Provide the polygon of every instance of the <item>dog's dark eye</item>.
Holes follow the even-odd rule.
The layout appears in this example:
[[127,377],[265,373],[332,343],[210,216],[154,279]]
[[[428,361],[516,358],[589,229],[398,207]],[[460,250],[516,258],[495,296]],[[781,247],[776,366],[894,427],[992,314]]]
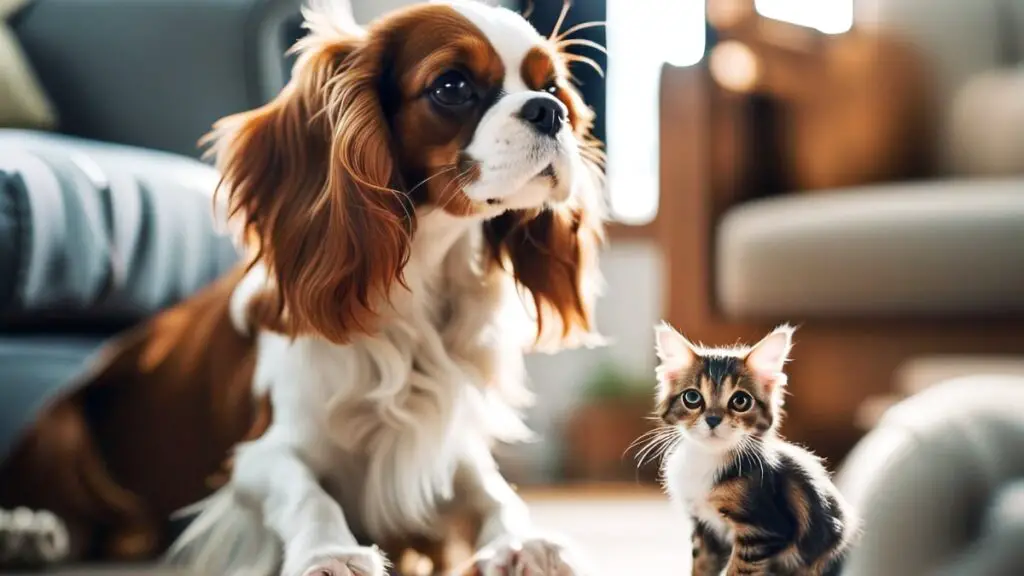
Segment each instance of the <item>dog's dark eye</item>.
[[703,404],[703,398],[699,391],[693,389],[689,389],[684,392],[681,397],[684,405],[689,409],[697,409]]
[[746,412],[753,406],[753,398],[746,392],[739,391],[732,395],[729,401],[729,408],[735,412]]
[[474,87],[464,75],[457,71],[449,71],[436,78],[429,88],[429,94],[433,101],[440,105],[448,107],[457,107],[469,103],[475,96]]
[[557,94],[558,90],[557,84],[553,80],[544,87],[544,91],[549,93],[553,95]]

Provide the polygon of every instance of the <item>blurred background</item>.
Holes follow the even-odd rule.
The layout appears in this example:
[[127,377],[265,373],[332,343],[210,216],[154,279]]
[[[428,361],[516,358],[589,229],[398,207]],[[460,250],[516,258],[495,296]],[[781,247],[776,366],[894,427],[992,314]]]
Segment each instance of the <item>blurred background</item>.
[[[654,363],[652,325],[664,318],[694,340],[719,345],[755,341],[781,321],[798,324],[783,434],[825,456],[872,526],[886,526],[914,539],[870,529],[861,574],[1024,574],[999,543],[1024,541],[1021,481],[1024,463],[1024,0],[576,0],[563,26],[606,20],[576,35],[606,46],[609,53],[580,49],[607,71],[603,77],[583,64],[574,69],[585,98],[598,113],[597,136],[608,144],[609,245],[602,262],[608,285],[598,308],[598,325],[612,345],[527,360],[537,402],[528,419],[543,441],[500,450],[503,470],[532,497],[540,516],[595,545],[633,551],[611,559],[605,574],[641,574],[635,558],[643,555],[652,570],[689,561],[685,543],[657,493],[657,461],[639,462],[631,443],[649,429]],[[109,196],[121,177],[132,179],[150,210],[183,211],[182,204],[209,206],[205,196],[161,200],[152,173],[192,190],[209,190],[217,177],[197,162],[196,139],[218,118],[268,101],[286,83],[290,64],[284,50],[301,35],[298,0],[0,0],[0,178],[33,173],[25,151],[67,168],[47,202],[78,207],[80,185]],[[189,277],[166,283],[119,278],[113,271],[126,255],[84,256],[82,244],[57,249],[37,273],[20,269],[11,253],[25,247],[13,193],[0,197],[0,277],[1,381],[27,360],[18,342],[43,335],[58,350],[91,350],[94,342],[172,304],[207,282],[232,258],[181,231],[157,255],[181,262]],[[504,1],[547,34],[562,11],[562,0]],[[361,23],[406,3],[401,0],[351,0]],[[61,208],[54,214],[33,214],[70,234],[79,234]],[[0,417],[0,438],[23,425],[28,412]]]

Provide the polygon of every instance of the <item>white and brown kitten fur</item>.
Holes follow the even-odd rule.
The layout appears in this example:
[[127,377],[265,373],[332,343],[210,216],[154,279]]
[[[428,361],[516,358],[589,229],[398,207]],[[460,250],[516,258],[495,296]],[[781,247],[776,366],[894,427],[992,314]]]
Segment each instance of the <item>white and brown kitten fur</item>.
[[837,575],[858,527],[852,511],[833,484],[820,459],[801,447],[786,442],[778,435],[786,377],[783,371],[791,347],[793,328],[782,325],[751,348],[703,348],[693,344],[665,323],[655,329],[659,361],[657,403],[658,416],[679,435],[663,462],[663,483],[672,500],[693,517],[693,575],[745,574]]

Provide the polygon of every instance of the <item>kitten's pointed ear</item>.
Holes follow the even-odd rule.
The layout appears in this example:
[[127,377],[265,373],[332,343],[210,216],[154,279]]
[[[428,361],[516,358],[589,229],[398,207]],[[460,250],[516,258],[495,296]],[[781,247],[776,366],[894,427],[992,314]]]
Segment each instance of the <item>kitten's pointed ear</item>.
[[778,327],[750,349],[745,359],[746,366],[756,375],[774,380],[782,374],[784,366],[788,359],[792,344],[792,338],[795,328],[785,324]]
[[655,327],[656,353],[662,365],[670,365],[677,368],[683,368],[688,367],[696,357],[693,344],[666,322],[662,322]]
[[655,327],[655,337],[656,351],[659,361],[655,371],[658,384],[656,396],[659,402],[663,402],[668,398],[674,381],[683,377],[685,373],[695,361],[697,356],[694,346],[681,334],[664,321]]

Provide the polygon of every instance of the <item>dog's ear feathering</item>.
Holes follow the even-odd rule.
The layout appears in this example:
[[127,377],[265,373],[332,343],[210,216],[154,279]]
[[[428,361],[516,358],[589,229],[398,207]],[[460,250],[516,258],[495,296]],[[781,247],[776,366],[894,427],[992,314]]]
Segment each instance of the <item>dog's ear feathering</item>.
[[223,177],[217,193],[226,195],[229,218],[239,223],[243,242],[253,261],[265,264],[276,289],[253,300],[250,323],[294,335],[313,331],[332,341],[344,344],[353,335],[373,330],[377,310],[407,263],[414,222],[394,166],[388,132],[376,89],[384,48],[371,44],[351,20],[332,18],[327,12],[304,10],[310,33],[296,45],[298,56],[289,85],[273,100],[262,107],[220,120],[203,142],[208,143]]
[[537,351],[553,351],[568,347],[603,345],[604,341],[595,328],[594,305],[604,286],[598,263],[599,251],[604,241],[604,210],[598,187],[599,175],[595,172],[595,182],[585,184],[568,203],[538,211],[509,211],[484,225],[485,237],[491,253],[491,262],[507,271],[526,295],[532,308],[537,330],[533,346]]
[[540,210],[509,211],[484,225],[485,237],[491,252],[491,262],[509,272],[531,300],[537,329],[533,348],[544,351],[556,351],[561,348],[604,345],[604,341],[595,328],[594,305],[604,286],[597,258],[605,239],[604,225],[607,209],[604,196],[603,152],[599,141],[592,137],[593,112],[573,88],[564,88],[570,106],[573,129],[580,143],[584,175],[569,201]]
[[556,349],[561,346],[571,346],[596,343],[594,319],[594,303],[600,291],[601,276],[597,266],[597,252],[603,237],[600,222],[580,206],[567,206],[534,213],[515,211],[508,212],[485,225],[486,236],[492,253],[493,262],[505,268],[531,299],[537,328],[535,344],[538,349]]

